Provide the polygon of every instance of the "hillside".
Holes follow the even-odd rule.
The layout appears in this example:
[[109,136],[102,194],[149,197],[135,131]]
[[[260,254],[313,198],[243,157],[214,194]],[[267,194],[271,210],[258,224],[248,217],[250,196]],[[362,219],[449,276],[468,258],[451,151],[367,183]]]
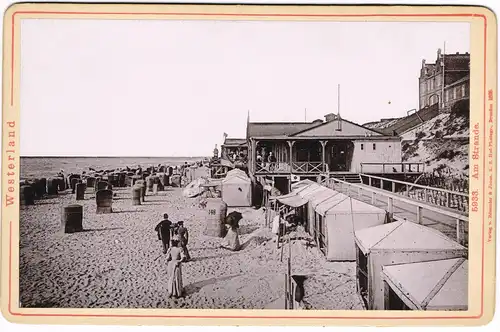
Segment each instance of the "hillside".
[[384,129],[394,125],[396,123],[397,123],[400,118],[392,118],[388,119],[381,119],[380,121],[372,122],[364,124],[364,126],[368,128],[377,130],[378,129]]
[[400,135],[402,138],[402,143],[403,161],[414,162],[425,162],[426,173],[430,173],[438,176],[449,176],[461,178],[468,178],[469,170],[469,105],[457,103],[450,113],[443,113]]

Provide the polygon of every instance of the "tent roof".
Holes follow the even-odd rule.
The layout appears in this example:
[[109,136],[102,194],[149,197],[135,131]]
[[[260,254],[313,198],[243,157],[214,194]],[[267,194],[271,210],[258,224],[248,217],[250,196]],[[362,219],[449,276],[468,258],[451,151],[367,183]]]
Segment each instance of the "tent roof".
[[276,197],[277,200],[283,204],[293,207],[299,207],[307,203],[308,201],[296,193],[292,193],[285,195]]
[[238,175],[233,175],[231,176],[227,176],[221,181],[223,184],[226,183],[250,183],[251,181],[249,177]]
[[291,188],[293,190],[298,190],[306,186],[317,183],[307,179],[304,180],[302,180],[295,183],[292,183]]
[[245,172],[239,169],[234,169],[227,172],[226,177],[229,177],[237,175],[245,177],[248,177]]
[[398,221],[382,225],[359,230],[355,234],[356,242],[362,251],[366,254],[374,250],[434,250],[438,249],[443,250],[465,250],[467,249],[454,241],[450,239],[440,232],[425,226],[408,221]]
[[413,302],[423,308],[431,309],[456,308],[467,308],[468,302],[468,261],[464,258],[451,259],[387,266],[383,266],[383,272],[394,285]]
[[352,198],[350,199],[346,199],[341,201],[336,205],[327,211],[327,213],[354,213],[361,214],[359,213],[370,214],[378,214],[382,213],[384,214],[387,212],[383,209],[358,200]]
[[305,196],[322,188],[323,187],[318,184],[314,183],[310,184],[310,185],[296,190],[297,194],[301,196],[301,197],[305,197]]
[[327,189],[322,191],[318,191],[318,192],[313,194],[309,199],[313,208],[317,207],[320,204],[326,200],[327,200],[338,195],[339,194],[338,192],[328,188]]
[[308,201],[310,201],[312,198],[322,194],[323,193],[328,193],[330,189],[327,188],[319,185],[316,187],[315,185],[310,191],[304,190],[300,192],[299,193],[300,196]]

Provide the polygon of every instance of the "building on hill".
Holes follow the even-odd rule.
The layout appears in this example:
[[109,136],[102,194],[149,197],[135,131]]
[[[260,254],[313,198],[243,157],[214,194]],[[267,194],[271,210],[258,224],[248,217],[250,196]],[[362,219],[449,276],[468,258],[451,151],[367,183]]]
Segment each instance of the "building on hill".
[[470,65],[470,53],[442,54],[440,49],[438,49],[436,63],[427,63],[423,59],[419,80],[419,110],[431,106],[438,103],[440,112],[447,111],[458,101],[470,98],[469,97]]
[[[361,173],[362,163],[373,163],[377,165],[365,165],[364,171],[372,173],[384,173],[383,164],[401,163],[401,138],[397,136],[386,135],[376,130],[365,127],[341,118],[334,114],[327,114],[324,120],[316,120],[312,122],[288,123],[263,123],[247,122],[247,138],[249,150],[248,167],[250,174],[255,177],[272,177],[275,181],[276,187],[281,191],[286,191],[292,177],[309,178],[314,179],[321,174],[344,173]],[[401,165],[395,165],[396,171],[401,172]],[[390,172],[394,171],[391,166]]]

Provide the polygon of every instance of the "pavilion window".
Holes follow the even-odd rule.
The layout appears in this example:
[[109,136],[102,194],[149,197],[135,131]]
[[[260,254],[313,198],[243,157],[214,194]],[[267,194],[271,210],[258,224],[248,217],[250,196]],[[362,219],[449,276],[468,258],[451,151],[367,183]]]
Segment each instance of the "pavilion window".
[[364,144],[361,144],[360,146],[361,150],[364,150]]
[[373,143],[373,150],[376,150],[376,145],[377,144]]

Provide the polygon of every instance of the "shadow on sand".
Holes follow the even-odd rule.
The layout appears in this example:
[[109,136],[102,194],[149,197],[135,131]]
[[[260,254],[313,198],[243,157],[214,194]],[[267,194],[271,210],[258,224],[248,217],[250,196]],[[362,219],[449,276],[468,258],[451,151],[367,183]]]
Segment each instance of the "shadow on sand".
[[85,229],[81,231],[83,232],[99,232],[106,231],[119,230],[124,228],[122,227],[111,227],[113,228],[108,228],[92,229]]
[[185,295],[187,296],[191,295],[200,291],[203,287],[215,284],[215,283],[228,280],[244,275],[245,274],[235,274],[237,275],[232,275],[224,277],[216,278],[212,278],[197,282],[187,285],[184,290],[185,291]]

